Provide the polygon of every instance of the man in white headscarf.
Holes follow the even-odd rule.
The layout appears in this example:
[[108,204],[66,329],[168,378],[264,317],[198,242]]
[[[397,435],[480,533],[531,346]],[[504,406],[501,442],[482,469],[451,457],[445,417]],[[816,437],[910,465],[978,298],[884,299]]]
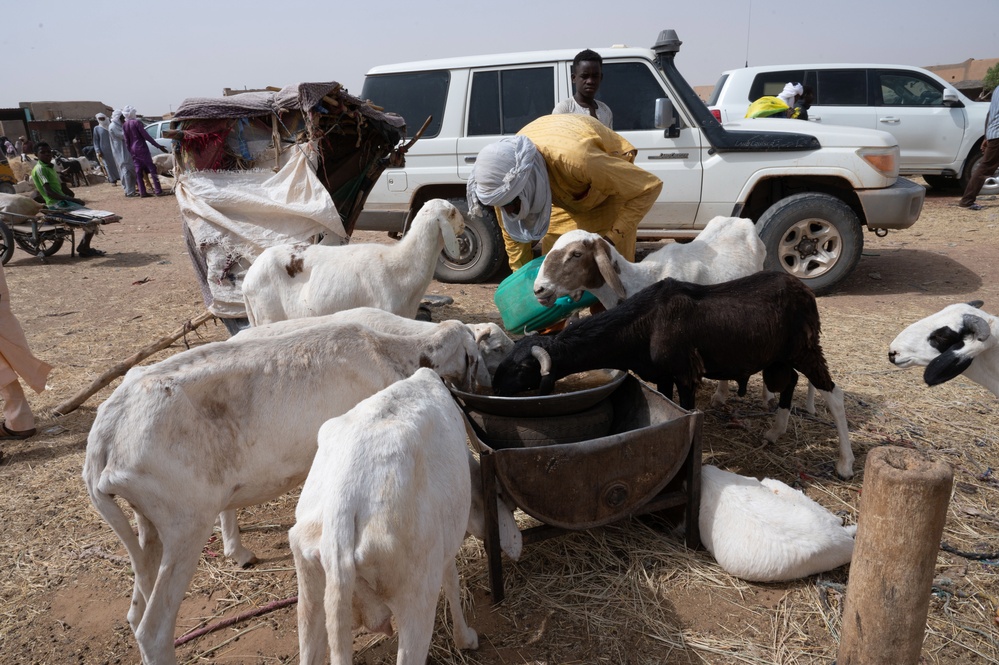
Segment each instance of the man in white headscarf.
[[777,96],[780,99],[786,104],[788,108],[793,108],[795,104],[796,99],[804,94],[803,86],[799,83],[788,82]]
[[93,146],[102,168],[108,180],[111,184],[116,185],[120,179],[118,167],[113,155],[109,127],[110,123],[108,117],[103,113],[98,113],[96,117],[98,124],[93,130]]
[[664,183],[654,175],[633,164],[637,148],[593,117],[580,114],[545,115],[525,126],[515,137],[505,138],[480,150],[467,185],[467,197],[471,214],[481,214],[481,204],[495,207],[501,223],[510,266],[515,271],[533,259],[532,244],[542,239],[542,252],[547,253],[559,236],[573,229],[581,229],[602,235],[629,261],[634,261],[637,226],[658,197]]
[[120,169],[120,173],[126,197],[138,197],[139,195],[136,189],[136,179],[133,161],[126,145],[123,130],[123,111],[116,109],[112,114],[109,129],[112,153],[115,160]]

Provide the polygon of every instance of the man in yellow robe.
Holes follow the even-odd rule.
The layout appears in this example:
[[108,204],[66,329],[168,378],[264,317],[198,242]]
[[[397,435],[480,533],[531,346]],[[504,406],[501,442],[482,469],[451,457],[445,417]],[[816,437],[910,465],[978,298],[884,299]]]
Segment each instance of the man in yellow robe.
[[541,117],[525,126],[518,134],[485,147],[479,154],[467,186],[469,207],[474,215],[482,204],[496,207],[503,231],[510,267],[515,270],[527,264],[533,257],[531,249],[534,242],[542,240],[542,253],[547,253],[559,236],[573,229],[581,229],[602,235],[629,261],[634,260],[638,226],[662,190],[662,180],[633,163],[637,151],[633,145],[595,119],[585,115],[561,114]]

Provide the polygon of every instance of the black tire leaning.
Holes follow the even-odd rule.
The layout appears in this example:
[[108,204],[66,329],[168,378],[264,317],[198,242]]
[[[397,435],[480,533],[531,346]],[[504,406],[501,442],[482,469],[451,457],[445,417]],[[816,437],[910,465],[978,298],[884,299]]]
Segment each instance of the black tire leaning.
[[0,248],[0,264],[6,265],[13,255],[15,245],[12,232],[8,226],[0,219],[0,242],[2,242],[2,248]]
[[452,259],[442,252],[438,260],[434,276],[438,281],[449,283],[463,283],[467,284],[484,282],[494,275],[504,263],[506,256],[503,238],[493,210],[489,208],[484,208],[482,217],[469,216],[467,201],[461,198],[447,199],[463,214],[465,225],[465,232],[458,238],[461,255],[456,259]]
[[852,272],[859,260],[863,249],[863,236],[859,218],[849,206],[831,195],[810,192],[792,195],[773,204],[760,218],[757,224],[759,234],[767,250],[765,267],[770,270],[782,270],[799,278],[817,294],[828,293],[837,284]]
[[537,418],[513,417],[499,416],[475,410],[468,410],[467,414],[470,420],[486,434],[482,440],[495,449],[515,447],[526,447],[570,443],[602,437],[609,433],[613,422],[613,407],[610,400],[605,399],[594,406],[575,414]]

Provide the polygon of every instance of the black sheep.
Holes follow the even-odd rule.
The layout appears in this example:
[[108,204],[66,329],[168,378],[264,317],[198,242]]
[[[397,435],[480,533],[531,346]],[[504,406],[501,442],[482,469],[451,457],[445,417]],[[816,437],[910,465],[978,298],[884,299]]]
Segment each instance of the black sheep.
[[642,290],[612,309],[581,320],[556,335],[523,337],[497,368],[492,385],[497,394],[506,396],[538,387],[543,395],[550,393],[556,380],[573,373],[600,368],[613,368],[633,371],[671,398],[676,385],[680,407],[694,409],[696,387],[703,378],[739,381],[741,395],[750,376],[762,371],[766,388],[780,395],[776,423],[764,436],[774,442],[786,429],[793,392],[800,371],[823,396],[835,419],[840,439],[840,455],[836,471],[844,478],[852,477],[853,457],[849,442],[842,392],[832,381],[819,343],[820,323],[814,293],[798,279],[787,273],[767,271],[720,284],[701,285],[666,279]]

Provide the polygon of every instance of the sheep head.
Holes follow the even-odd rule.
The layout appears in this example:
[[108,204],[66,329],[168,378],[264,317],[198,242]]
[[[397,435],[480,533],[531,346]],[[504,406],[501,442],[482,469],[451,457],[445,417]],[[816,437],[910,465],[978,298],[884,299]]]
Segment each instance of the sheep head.
[[459,321],[444,321],[437,326],[428,356],[420,358],[420,366],[433,368],[443,378],[450,381],[464,391],[473,392],[479,387],[491,387],[492,380],[479,348],[476,344],[474,335],[470,329]]
[[971,302],[951,305],[938,312],[912,324],[902,331],[890,344],[888,356],[889,361],[899,367],[925,366],[924,381],[929,385],[937,385],[958,376],[970,367],[975,357],[996,345],[996,337],[992,333],[989,319],[993,318],[981,311],[982,301]]
[[621,279],[619,261],[623,260],[606,240],[594,233],[581,230],[574,230],[560,236],[546,256],[534,283],[534,294],[540,304],[546,307],[552,306],[557,298],[568,294],[574,301],[578,301],[586,290],[594,290],[607,284],[623,300],[627,295]]
[[500,363],[493,376],[493,389],[496,395],[509,396],[528,390],[540,388],[542,394],[549,394],[553,388],[555,380],[552,370],[552,360],[546,348],[553,336],[530,335],[516,342],[513,349]]
[[436,220],[443,240],[446,254],[450,257],[457,259],[460,255],[460,249],[457,238],[464,232],[464,219],[460,211],[447,201],[442,199],[433,199],[426,202],[418,213],[418,217],[430,217]]

